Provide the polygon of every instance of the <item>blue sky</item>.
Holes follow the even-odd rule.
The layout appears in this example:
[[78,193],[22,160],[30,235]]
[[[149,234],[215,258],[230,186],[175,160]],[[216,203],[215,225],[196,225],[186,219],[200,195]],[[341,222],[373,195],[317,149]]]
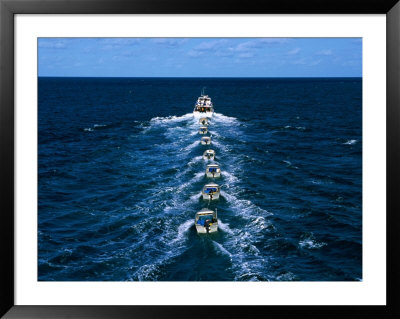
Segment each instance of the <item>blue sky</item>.
[[39,76],[120,77],[362,77],[362,40],[358,38],[38,38],[38,62]]

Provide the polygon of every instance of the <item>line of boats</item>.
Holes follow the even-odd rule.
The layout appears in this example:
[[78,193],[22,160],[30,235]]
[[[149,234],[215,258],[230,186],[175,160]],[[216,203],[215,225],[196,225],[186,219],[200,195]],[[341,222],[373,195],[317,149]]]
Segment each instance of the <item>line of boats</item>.
[[[198,133],[201,135],[206,135],[210,133],[208,129],[209,124],[214,112],[213,104],[210,97],[204,94],[204,87],[201,94],[201,95],[197,100],[193,112],[194,117],[199,119],[200,128]],[[218,231],[218,222],[217,209],[214,211],[207,208],[203,208],[195,214],[195,226],[198,233],[210,233]],[[219,199],[220,193],[220,186],[215,183],[207,183],[202,190],[202,199],[211,201]],[[207,178],[215,179],[221,177],[221,169],[217,163],[211,163],[206,166],[205,174]],[[215,162],[216,153],[215,150],[208,149],[203,152],[203,160]],[[211,136],[202,136],[200,141],[201,145],[211,145]]]

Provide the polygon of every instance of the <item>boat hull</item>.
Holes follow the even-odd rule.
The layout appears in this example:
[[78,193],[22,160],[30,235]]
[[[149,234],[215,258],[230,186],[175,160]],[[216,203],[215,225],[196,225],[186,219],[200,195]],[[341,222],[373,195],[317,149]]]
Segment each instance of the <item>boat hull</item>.
[[213,156],[209,158],[207,156],[203,156],[203,159],[206,160],[214,160],[215,157]]
[[212,173],[208,172],[207,171],[206,176],[212,178],[217,178],[221,176],[221,173],[219,172],[214,173],[214,176]]
[[[200,225],[196,225],[196,229],[197,233],[206,234],[207,232],[207,231],[206,227]],[[209,229],[209,233],[217,232],[218,230],[218,224],[217,222],[210,225]]]
[[211,143],[210,139],[209,141],[201,141],[201,144],[204,145],[210,145]]
[[219,195],[220,197],[219,191],[218,193],[214,193],[212,196],[212,199],[211,199],[209,194],[202,193],[202,196],[204,200],[215,200],[219,199]]

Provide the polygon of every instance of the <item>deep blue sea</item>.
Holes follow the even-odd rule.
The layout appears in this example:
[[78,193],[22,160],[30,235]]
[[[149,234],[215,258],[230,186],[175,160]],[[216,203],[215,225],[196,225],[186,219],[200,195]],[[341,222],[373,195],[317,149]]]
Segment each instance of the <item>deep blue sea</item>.
[[[38,280],[43,281],[362,281],[362,78],[107,78],[38,78]],[[203,87],[214,103],[215,113],[209,127],[212,142],[211,146],[201,146],[198,121],[193,118],[193,107]],[[212,179],[205,177],[206,162],[201,155],[208,148],[214,149],[223,174],[216,182],[221,186],[221,199],[211,201],[201,199],[201,188]],[[211,234],[197,235],[194,225],[194,214],[203,207],[218,208],[219,232]]]

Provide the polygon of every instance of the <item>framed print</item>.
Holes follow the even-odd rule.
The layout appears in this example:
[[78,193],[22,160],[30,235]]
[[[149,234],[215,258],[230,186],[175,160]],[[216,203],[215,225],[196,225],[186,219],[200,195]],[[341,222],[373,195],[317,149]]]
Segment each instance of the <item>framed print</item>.
[[265,4],[194,6],[181,1],[72,1],[15,1],[1,1],[1,160],[3,241],[1,314],[6,317],[146,317],[202,315],[221,316],[227,313],[256,311],[263,315],[319,315],[328,311],[344,317],[373,313],[385,319],[399,313],[395,298],[397,260],[394,243],[398,242],[396,188],[398,182],[399,26],[400,5],[395,1],[359,3],[293,1]]

